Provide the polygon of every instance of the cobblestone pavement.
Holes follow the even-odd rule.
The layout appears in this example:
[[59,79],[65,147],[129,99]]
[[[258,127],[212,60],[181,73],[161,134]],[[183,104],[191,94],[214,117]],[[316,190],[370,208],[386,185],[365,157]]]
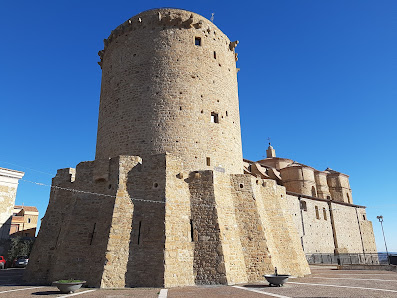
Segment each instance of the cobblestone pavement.
[[245,285],[227,286],[205,286],[174,288],[168,290],[162,290],[158,288],[96,289],[84,288],[71,295],[61,294],[55,287],[26,285],[21,280],[24,269],[12,269],[0,270],[0,298],[17,297],[36,297],[40,296],[57,297],[108,298],[136,297],[149,298],[160,298],[203,297],[207,298],[214,297],[242,297],[247,298],[260,297],[264,298],[271,297],[285,298],[292,297],[367,297],[397,297],[397,273],[386,271],[360,270],[337,270],[333,267],[327,266],[312,266],[312,275],[302,278],[291,278],[284,287],[269,287],[266,282]]

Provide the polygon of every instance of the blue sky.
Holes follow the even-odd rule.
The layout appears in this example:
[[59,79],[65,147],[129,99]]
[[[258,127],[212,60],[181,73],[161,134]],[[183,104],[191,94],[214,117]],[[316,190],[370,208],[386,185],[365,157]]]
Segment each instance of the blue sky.
[[[0,50],[0,98],[1,108],[0,167],[10,168],[26,172],[24,179],[49,185],[58,168],[74,167],[79,161],[94,160],[101,74],[97,52],[103,48],[103,41],[113,29],[130,17],[147,9],[161,7],[175,7],[190,10],[209,18],[215,13],[214,23],[232,40],[241,41],[236,49],[239,54],[238,66],[241,70],[238,75],[243,149],[244,157],[253,160],[261,159],[265,154],[267,138],[271,138],[278,156],[289,158],[322,170],[328,167],[350,175],[354,203],[367,206],[367,217],[373,221],[378,250],[385,251],[377,215],[383,215],[385,232],[389,250],[397,252],[396,183],[396,163],[397,31],[397,1],[292,1],[117,1],[74,1],[2,1],[0,5],[0,31],[2,39]],[[49,197],[49,188],[21,181],[18,191],[16,204],[36,205],[42,217],[45,212]]]

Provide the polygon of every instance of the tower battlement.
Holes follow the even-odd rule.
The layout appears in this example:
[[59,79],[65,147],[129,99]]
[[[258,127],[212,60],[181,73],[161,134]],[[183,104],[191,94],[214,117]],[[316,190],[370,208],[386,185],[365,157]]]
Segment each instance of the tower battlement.
[[109,44],[115,40],[121,35],[125,34],[131,31],[140,30],[146,30],[150,31],[157,30],[176,29],[180,30],[185,29],[197,29],[197,32],[203,34],[205,37],[217,40],[221,43],[225,43],[226,47],[228,47],[230,51],[234,52],[234,49],[237,44],[236,42],[231,42],[227,36],[220,31],[214,23],[203,17],[195,13],[185,10],[169,8],[163,8],[159,9],[154,9],[145,11],[129,19],[114,29],[110,34],[107,39],[104,39],[104,49],[98,53],[101,59],[100,66],[102,63],[103,56]]

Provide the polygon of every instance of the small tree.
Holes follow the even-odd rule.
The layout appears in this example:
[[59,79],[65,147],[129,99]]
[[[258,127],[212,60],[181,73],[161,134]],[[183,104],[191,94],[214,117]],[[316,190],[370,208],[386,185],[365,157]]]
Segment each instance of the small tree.
[[34,239],[24,239],[19,236],[15,236],[17,237],[11,237],[10,240],[11,241],[9,250],[8,251],[8,261],[11,262],[18,256],[22,255],[25,256],[29,256],[34,242]]

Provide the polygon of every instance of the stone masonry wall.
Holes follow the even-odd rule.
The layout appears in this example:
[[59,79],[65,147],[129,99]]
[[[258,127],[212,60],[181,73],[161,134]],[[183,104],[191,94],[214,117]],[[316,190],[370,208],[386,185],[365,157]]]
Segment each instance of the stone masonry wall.
[[[327,202],[317,201],[303,198],[299,201],[296,196],[287,195],[288,204],[290,208],[290,211],[294,219],[295,224],[300,232],[300,235],[302,239],[302,244],[305,253],[334,253],[335,245],[334,247],[333,233],[328,204]],[[300,202],[306,205],[306,209],[300,209]],[[318,219],[316,213],[316,206],[318,209]]]
[[250,175],[231,175],[221,171],[204,171],[184,172],[179,158],[171,154],[158,154],[143,159],[132,156],[121,156],[106,160],[80,163],[76,169],[61,169],[53,180],[50,202],[46,213],[26,271],[25,279],[42,284],[48,284],[57,279],[75,278],[87,280],[87,286],[110,288],[115,287],[154,286],[169,287],[199,284],[231,284],[262,280],[262,274],[273,272],[274,266],[294,275],[302,275],[310,273],[299,244],[299,237],[292,224],[292,218],[284,212],[285,187],[275,185],[274,181],[261,182],[258,186]]
[[[376,253],[377,251],[371,222],[367,220],[364,208],[339,204],[331,201],[327,202],[314,200],[302,197],[299,201],[297,196],[287,195],[288,204],[291,210],[295,224],[298,228],[302,241],[305,254],[318,253],[364,253]],[[330,205],[334,224],[333,230],[330,211]],[[306,210],[300,207],[303,201],[306,205]],[[316,206],[318,209],[318,219],[316,212]]]
[[362,237],[364,250],[365,253],[377,253],[375,238],[373,230],[372,222],[368,220],[367,219],[366,212],[364,208],[357,208],[358,222],[359,220]]
[[[85,162],[78,165],[76,177],[74,169],[66,169],[58,170],[57,176],[53,179],[50,201],[30,257],[30,261],[25,274],[25,280],[42,284],[48,284],[55,280],[73,278],[86,280],[89,286],[100,286],[104,263],[115,198],[114,187],[117,187],[117,181],[102,180],[94,180],[95,162]],[[105,194],[104,196],[91,193]]]
[[286,192],[285,187],[280,186],[273,180],[263,180],[251,177],[251,183],[253,190],[264,231],[273,265],[277,267],[279,273],[286,273],[298,276],[303,276],[311,273],[307,263],[302,247],[297,226],[294,223],[293,219],[286,196]]
[[240,233],[240,239],[243,249],[247,271],[248,281],[258,281],[262,279],[262,274],[274,273],[274,267],[279,268],[279,273],[285,273],[301,276],[311,273],[301,246],[298,231],[294,225],[293,220],[290,214],[286,212],[287,204],[285,200],[285,188],[276,185],[276,182],[272,180],[265,181],[248,175],[231,175],[232,189],[236,213],[237,223]]
[[[17,171],[4,168],[0,168],[0,241],[4,239],[8,239],[11,226],[11,223],[14,205],[15,205],[16,194],[18,186],[18,182],[24,175],[24,173]],[[0,246],[0,254],[6,248],[1,246]]]
[[9,234],[11,222],[11,218],[13,211],[13,209],[15,202],[17,187],[13,187],[5,185],[0,185],[0,239],[9,239]]
[[181,161],[176,156],[167,154],[166,163],[167,168],[166,173],[166,195],[165,234],[164,273],[164,287],[190,286],[195,284],[195,279],[193,271],[194,255],[194,235],[192,238],[191,206],[189,185],[186,181],[191,181],[192,178],[188,172],[184,172]]
[[[377,253],[374,238],[372,238],[368,228],[372,228],[372,223],[359,217],[355,207],[345,206],[333,203],[332,206],[335,224],[335,230],[339,251],[342,253],[359,253],[368,252]],[[367,243],[367,250],[365,249],[364,242],[364,238]]]
[[264,230],[256,204],[255,198],[251,186],[250,175],[233,175],[231,178],[232,192],[237,222],[237,227],[239,232],[241,244],[243,248],[243,252],[248,281],[248,282],[252,282],[260,280],[263,274],[272,272],[274,268],[269,251]]
[[[101,51],[102,79],[100,108],[99,112],[96,159],[106,158],[124,154],[145,157],[155,154],[170,152],[179,156],[186,170],[207,170],[220,166],[230,173],[243,173],[240,125],[238,100],[235,44],[211,22],[198,14],[182,10],[166,8],[146,11],[130,19],[115,29],[105,43],[105,50]],[[196,38],[200,38],[200,45],[196,45]]]
[[134,210],[129,248],[129,256],[125,278],[125,286],[130,287],[141,286],[147,286],[164,287],[164,260],[165,238],[165,212],[166,168],[166,154],[157,154],[142,160],[142,164],[132,169],[128,174],[127,189],[128,193],[131,198],[134,205]]
[[242,235],[239,228],[238,219],[239,217],[236,211],[235,199],[231,176],[221,171],[213,171],[214,183],[214,188],[217,210],[219,227],[226,273],[228,284],[232,284],[248,282],[247,264],[245,261],[244,251]]
[[87,280],[88,286],[104,287],[145,286],[145,285],[160,286],[164,285],[163,276],[164,224],[164,203],[165,169],[165,158],[163,154],[147,160],[144,167],[139,157],[120,156],[107,161],[101,160],[79,163],[74,177],[74,169],[60,169],[54,179],[49,205],[31,255],[25,278],[31,282],[48,284],[57,279],[74,278]]
[[[213,175],[212,171],[205,171],[197,173],[192,173],[193,179],[189,183],[191,210],[191,218],[193,231],[194,251],[194,258],[193,267],[196,284],[227,284],[226,271],[225,267],[223,249],[220,234],[217,209],[215,199]],[[199,179],[194,179],[196,175],[200,175]]]
[[[280,173],[283,180],[283,184],[288,191],[299,193],[311,196],[317,196],[317,187],[314,175],[314,169],[310,167],[302,166],[292,166],[290,167],[286,167],[281,169]],[[313,188],[315,189],[316,195],[313,195]]]

